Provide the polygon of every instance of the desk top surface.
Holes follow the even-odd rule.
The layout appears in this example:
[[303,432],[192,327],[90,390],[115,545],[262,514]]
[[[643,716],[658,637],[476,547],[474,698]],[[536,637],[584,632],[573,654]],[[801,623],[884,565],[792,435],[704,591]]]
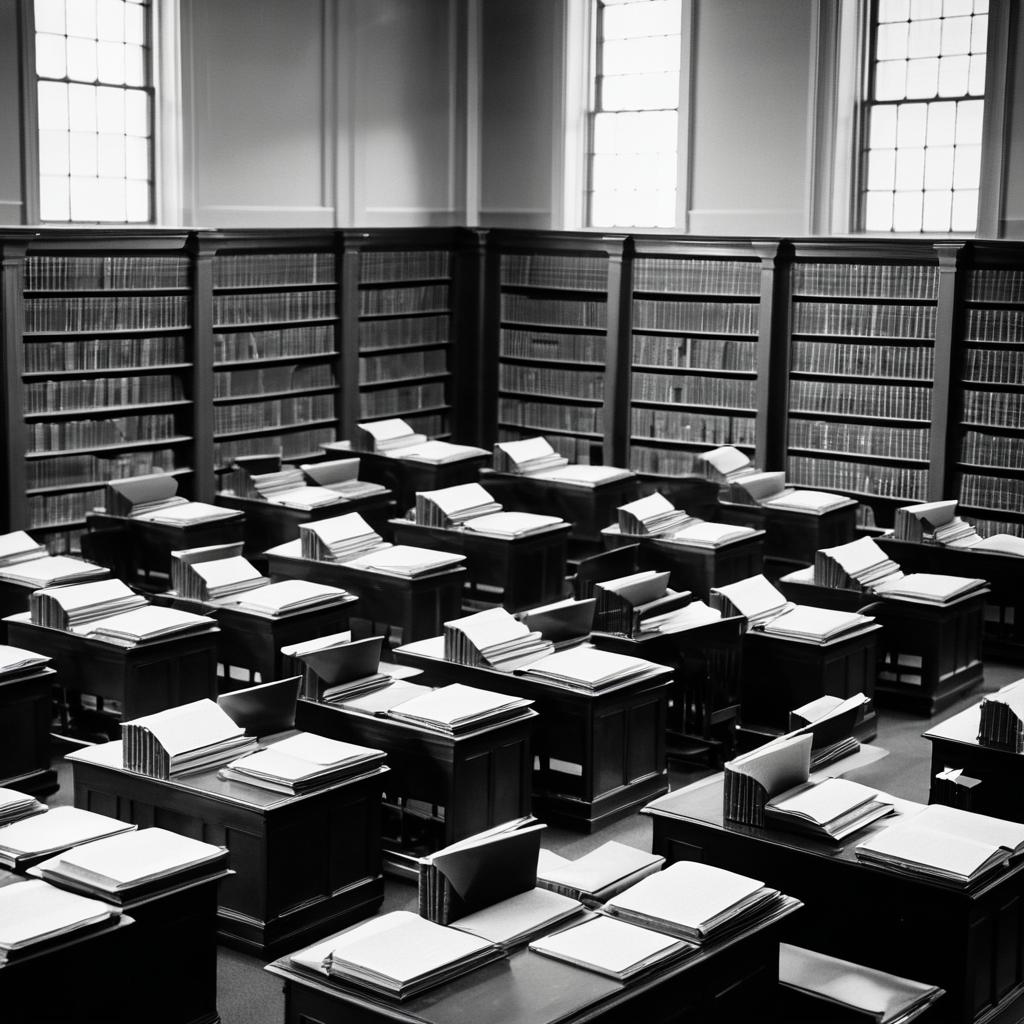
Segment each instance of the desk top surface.
[[591,483],[560,479],[554,479],[544,476],[511,472],[485,467],[480,470],[481,483],[486,486],[487,480],[498,480],[525,484],[535,488],[549,487],[568,490],[574,493],[588,493],[601,492],[606,490],[629,489],[636,487],[639,479],[635,472],[629,471],[628,475],[615,477],[608,480]]
[[1024,763],[1024,754],[995,747],[986,746],[978,742],[981,710],[978,702],[941,722],[930,727],[921,735],[930,740],[950,741],[986,751],[994,757],[1011,759],[1012,761]]
[[164,645],[204,638],[215,637],[221,632],[216,624],[201,628],[174,633],[131,645],[120,644],[101,639],[31,622],[31,612],[23,612],[5,617],[3,621],[15,626],[38,632],[43,636],[62,643],[67,647],[74,645],[90,646],[108,651],[116,651],[128,653],[142,653],[154,651]]

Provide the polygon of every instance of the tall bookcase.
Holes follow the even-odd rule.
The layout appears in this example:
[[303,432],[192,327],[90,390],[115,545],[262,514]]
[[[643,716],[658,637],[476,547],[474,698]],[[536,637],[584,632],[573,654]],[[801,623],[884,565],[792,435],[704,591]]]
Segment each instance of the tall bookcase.
[[193,411],[196,397],[193,286],[188,234],[177,232],[88,232],[74,230],[42,233],[24,231],[3,239],[4,353],[7,518],[10,529],[28,528],[55,553],[75,549],[88,511],[101,504],[106,480],[158,470],[180,476],[182,493],[195,493],[197,453]]
[[496,411],[495,431],[486,441],[516,440],[542,433],[557,451],[577,463],[614,463],[624,458],[625,436],[618,398],[621,373],[607,371],[618,366],[625,349],[620,345],[622,300],[624,239],[596,235],[493,232],[488,242],[486,349],[491,371],[490,407]]

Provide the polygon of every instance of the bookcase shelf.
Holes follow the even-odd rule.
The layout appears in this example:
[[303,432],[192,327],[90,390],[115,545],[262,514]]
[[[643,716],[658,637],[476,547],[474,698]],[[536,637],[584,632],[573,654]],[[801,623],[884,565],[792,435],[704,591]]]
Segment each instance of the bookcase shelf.
[[267,391],[238,395],[218,395],[213,398],[214,406],[237,404],[247,402],[268,401],[273,399],[322,394],[332,394],[337,389],[334,384],[315,387],[305,387],[294,389],[284,389],[276,391]]
[[101,296],[105,297],[114,296],[144,296],[187,295],[192,292],[189,286],[178,286],[177,287],[129,288],[80,288],[26,289],[22,292],[26,299],[45,298],[81,297]]
[[[245,323],[218,323],[213,325],[213,330],[218,333],[227,333],[265,330],[281,328],[291,328],[305,326],[329,325],[335,323],[337,318],[332,316],[256,321]],[[264,290],[259,294],[265,294]]]
[[52,409],[48,411],[26,413],[24,417],[26,422],[32,422],[67,419],[102,417],[110,417],[122,414],[130,414],[155,410],[183,408],[192,404],[190,400],[183,399],[166,401],[89,407]]
[[272,290],[278,293],[325,290],[336,290],[339,284],[334,280],[323,282],[309,282],[241,285],[227,286],[214,286],[211,294],[220,295],[262,293]]
[[[29,496],[63,493],[75,491],[99,489],[105,486],[107,479],[96,479],[91,481],[68,483],[43,487],[29,487],[26,492]],[[167,471],[167,475],[174,476],[179,478],[191,475],[195,471],[190,467],[185,467]]]
[[[22,374],[23,380],[27,382],[50,379],[85,379],[97,377],[107,377],[123,368],[115,366],[105,366],[86,369],[73,369],[38,371],[27,371]],[[186,371],[191,368],[191,363],[161,363],[144,366],[133,366],[130,373],[134,376]]]
[[188,333],[191,329],[190,324],[176,324],[164,326],[156,326],[144,328],[91,328],[75,330],[24,331],[23,340],[29,342],[64,339],[93,338],[125,338]]
[[28,451],[23,454],[24,459],[30,461],[68,456],[109,453],[114,453],[125,450],[142,450],[151,448],[174,447],[190,444],[194,439],[188,435],[173,436],[133,441],[123,441],[116,443],[91,445],[87,447],[59,449],[40,451]]

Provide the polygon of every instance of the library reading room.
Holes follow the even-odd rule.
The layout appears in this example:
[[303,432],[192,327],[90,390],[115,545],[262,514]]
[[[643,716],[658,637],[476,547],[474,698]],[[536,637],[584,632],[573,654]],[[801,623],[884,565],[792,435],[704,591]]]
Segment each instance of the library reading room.
[[10,1024],[1023,1024],[1024,1012],[1024,4],[1011,0],[0,0],[0,759],[0,1021]]

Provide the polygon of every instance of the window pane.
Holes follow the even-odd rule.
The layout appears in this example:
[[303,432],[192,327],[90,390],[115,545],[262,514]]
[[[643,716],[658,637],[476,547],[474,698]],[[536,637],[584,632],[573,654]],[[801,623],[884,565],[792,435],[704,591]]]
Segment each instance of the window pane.
[[956,105],[951,102],[936,102],[928,105],[927,128],[926,142],[929,147],[950,145],[954,142],[955,132]]
[[924,231],[942,232],[950,230],[950,217],[952,193],[946,189],[939,191],[926,191],[924,196],[922,226]]
[[889,148],[896,146],[897,109],[892,106],[878,106],[871,109],[869,145],[873,148]]
[[98,179],[94,177],[78,177],[72,176],[70,180],[71,214],[71,219],[79,221],[93,221],[98,219],[96,214],[98,203]]
[[125,92],[126,114],[126,133],[130,135],[145,136],[149,135],[149,107],[147,94],[134,90]]
[[603,39],[633,38],[643,36],[679,34],[681,9],[679,0],[649,0],[649,2],[624,5],[615,5],[603,9]]
[[74,38],[68,38],[67,45],[68,77],[74,80],[84,82],[94,82],[97,77],[97,43],[93,40]]
[[144,222],[150,220],[150,190],[148,182],[128,180],[125,184],[126,188],[126,219],[130,222]]
[[95,176],[97,172],[97,136],[93,133],[71,131],[70,136],[70,170],[72,175],[87,176]]
[[97,15],[97,38],[101,40],[120,42],[124,42],[124,7],[120,0],[98,0]]
[[661,73],[659,74],[639,74],[608,77],[602,79],[601,88],[602,108],[606,110],[654,110],[670,108],[678,103],[678,75],[673,73]]
[[908,19],[909,15],[909,0],[879,0],[878,9],[878,22],[900,21],[904,21]]
[[39,82],[37,90],[39,130],[50,129],[67,129],[69,124],[68,107],[68,86],[62,83]]
[[869,190],[890,189],[894,188],[895,175],[896,155],[894,150],[887,149],[885,150],[874,150],[869,153],[867,180],[867,186]]
[[125,83],[125,48],[123,44],[110,42],[99,42],[98,47],[99,81],[115,85]]
[[875,100],[890,100],[903,98],[906,94],[907,62],[902,60],[884,61],[877,64],[875,74]]
[[971,33],[971,18],[965,17],[963,18],[948,18],[942,24],[942,51],[943,55],[966,54],[970,51]]
[[125,137],[121,134],[104,133],[98,136],[98,174],[102,177],[114,177],[125,178]]
[[894,197],[893,206],[893,230],[907,232],[919,232],[922,228],[922,206],[923,194],[919,191],[911,192],[897,192]]
[[969,58],[963,56],[943,58],[940,66],[938,91],[940,96],[953,96],[962,95],[967,92],[968,84]]
[[979,101],[962,101],[957,106],[956,135],[956,143],[961,144],[981,143],[982,132],[983,103]]
[[865,211],[865,229],[869,231],[892,231],[892,216],[893,196],[890,191],[884,192],[868,192],[866,196]]
[[39,132],[39,149],[40,171],[42,175],[67,175],[69,171],[69,144],[68,133],[64,131],[45,130]]
[[604,75],[628,74],[641,68],[648,72],[669,71],[678,71],[680,60],[678,36],[668,36],[614,41],[610,41],[603,47],[602,58],[602,70]]
[[124,221],[126,217],[126,189],[124,180],[117,178],[102,178],[98,178],[96,193],[96,215],[99,220],[108,221]]
[[943,147],[929,147],[926,152],[924,185],[926,189],[948,189],[953,178],[954,149],[950,146]]
[[876,55],[878,60],[902,59],[908,57],[908,26],[906,22],[879,25],[877,38]]
[[939,65],[938,58],[925,58],[908,61],[906,94],[908,98],[926,98],[936,95]]
[[96,39],[96,0],[66,0],[66,21],[68,35]]
[[914,58],[931,57],[938,56],[940,52],[940,43],[943,37],[943,22],[938,20],[925,20],[927,21],[911,22],[909,26],[909,57]]
[[924,19],[937,18],[942,15],[942,0],[911,0],[910,9],[910,18],[915,19]]
[[96,131],[96,87],[77,84],[70,84],[68,88],[70,125],[74,130],[91,131]]
[[979,54],[971,57],[970,62],[968,92],[973,95],[983,95],[985,90],[986,54]]
[[908,147],[920,147],[924,145],[926,138],[926,130],[927,108],[925,104],[908,104],[899,105],[898,116],[897,146],[901,148]]
[[953,195],[951,222],[951,230],[958,232],[973,232],[976,228],[978,193],[974,191],[956,191]]
[[40,77],[59,78],[65,77],[67,68],[65,38],[62,36],[42,34],[36,36],[36,72]]
[[35,32],[40,33],[54,33],[63,34],[65,30],[65,7],[64,0],[35,0],[34,9]]
[[149,178],[150,171],[149,156],[149,144],[147,139],[128,136],[125,140],[125,150],[126,162],[125,175],[130,179],[144,180]]
[[135,44],[143,44],[145,40],[145,8],[128,3],[125,7],[125,38],[127,42]]
[[125,113],[124,92],[118,88],[97,88],[97,115],[98,131],[103,132],[115,132],[123,135],[125,127]]
[[980,177],[980,145],[957,146],[955,153],[953,183],[954,189],[977,189]]
[[40,175],[40,217],[45,220],[68,220],[70,215],[69,210],[69,179],[65,176],[55,177]]
[[897,191],[905,191],[923,188],[924,168],[924,157],[925,151],[921,149],[902,149],[897,152],[895,184]]

